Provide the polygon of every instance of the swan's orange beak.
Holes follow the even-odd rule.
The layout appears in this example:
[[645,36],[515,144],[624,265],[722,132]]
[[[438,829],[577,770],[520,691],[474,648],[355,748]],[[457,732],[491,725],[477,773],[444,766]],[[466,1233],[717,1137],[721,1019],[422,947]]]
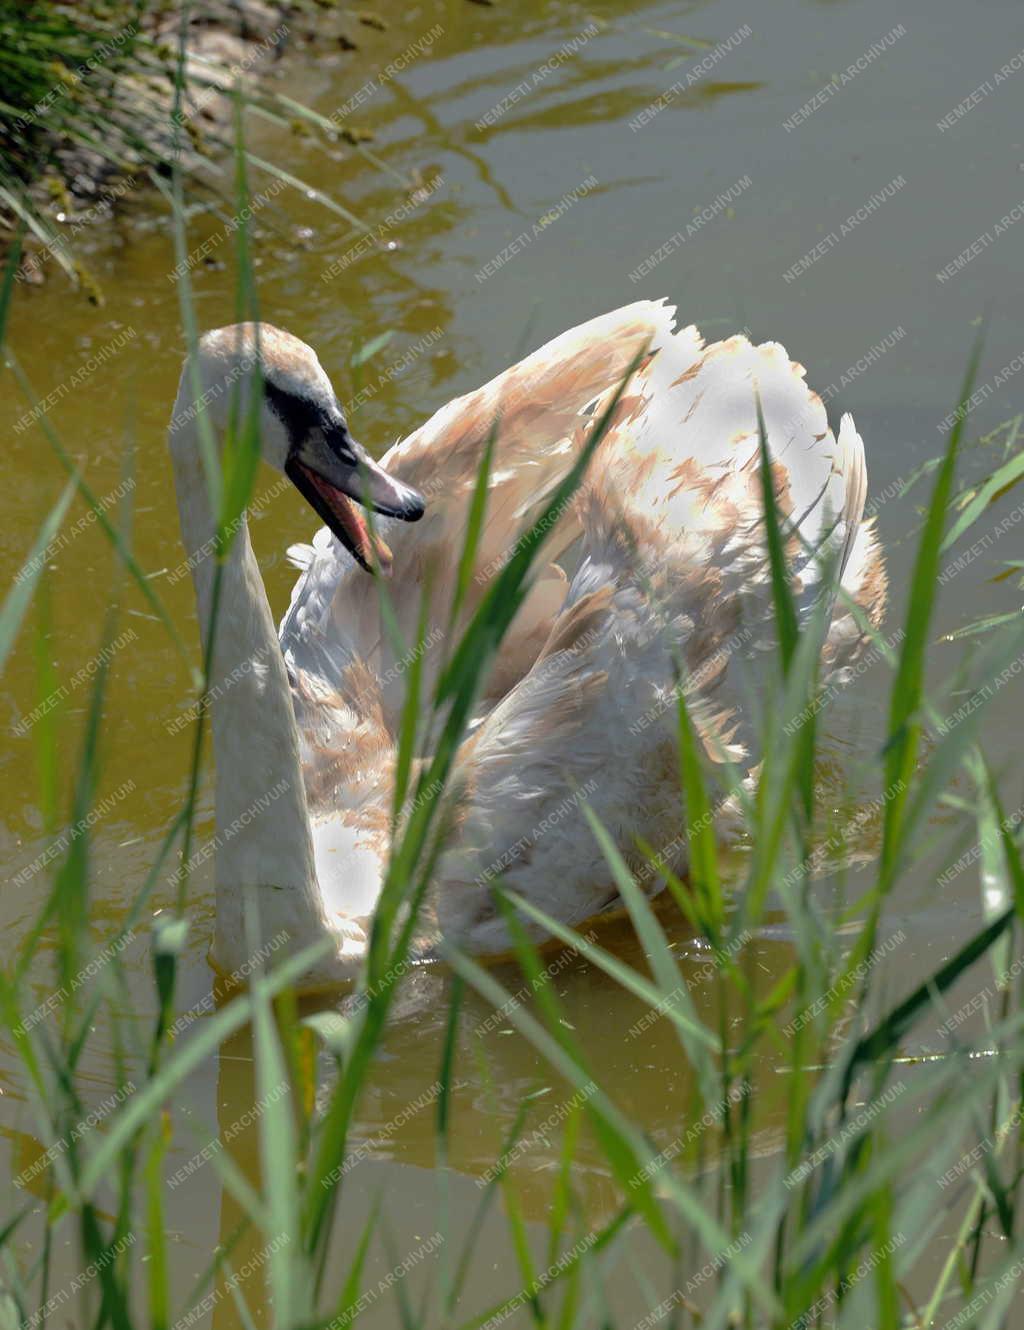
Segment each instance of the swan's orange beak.
[[368,522],[355,504],[359,504],[385,516],[414,522],[424,515],[425,502],[419,493],[386,472],[342,429],[343,438],[333,439],[325,429],[315,446],[308,442],[291,453],[285,465],[286,473],[313,508],[364,569],[390,576],[393,559],[389,546],[375,533],[371,533]]

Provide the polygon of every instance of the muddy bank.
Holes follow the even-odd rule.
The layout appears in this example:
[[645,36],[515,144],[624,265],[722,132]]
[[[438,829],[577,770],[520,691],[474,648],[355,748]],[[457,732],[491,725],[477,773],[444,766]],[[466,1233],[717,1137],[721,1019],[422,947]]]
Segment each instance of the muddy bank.
[[[184,36],[183,85],[176,110],[176,77],[182,40],[181,15],[169,7],[156,7],[140,20],[133,10],[121,32],[144,45],[145,59],[138,62],[139,72],[118,73],[114,98],[116,113],[131,120],[136,140],[126,151],[100,150],[60,135],[44,154],[48,162],[28,189],[29,200],[44,226],[26,230],[18,276],[23,283],[38,284],[59,267],[78,280],[93,301],[102,297],[75,251],[75,238],[88,228],[107,223],[133,192],[150,184],[151,173],[170,175],[172,162],[179,151],[185,168],[194,174],[224,149],[231,136],[235,86],[254,92],[267,82],[268,75],[297,37],[308,42],[311,25],[297,18],[291,5],[252,0],[231,0],[205,6],[191,16]],[[65,73],[44,98],[23,115],[25,126],[45,130],[48,106],[70,95],[77,96],[92,72],[93,63]],[[9,246],[15,231],[14,218],[7,217],[3,243]]]

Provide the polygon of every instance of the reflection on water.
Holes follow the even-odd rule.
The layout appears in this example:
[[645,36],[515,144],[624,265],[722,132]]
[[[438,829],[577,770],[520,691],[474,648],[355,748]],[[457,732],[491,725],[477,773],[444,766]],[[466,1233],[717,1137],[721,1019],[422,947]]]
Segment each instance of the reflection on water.
[[[473,992],[465,993],[457,1038],[447,1167],[454,1190],[452,1233],[463,1240],[498,1159],[503,1160],[524,1218],[541,1223],[548,1218],[567,1120],[586,1103],[587,1093],[557,1077],[527,1041],[519,1037],[507,1014],[517,1004],[537,1012],[530,986],[513,965],[491,969],[510,997],[507,1005],[497,1010]],[[342,1183],[343,1200],[333,1243],[339,1286],[374,1198],[383,1197],[396,1232],[395,1249],[404,1253],[437,1228],[437,1181],[428,1171],[438,1169],[436,1110],[451,977],[439,966],[423,966],[405,981],[352,1133]],[[576,954],[552,949],[545,954],[546,974],[558,996],[564,1020],[590,1060],[595,1076],[620,1108],[645,1128],[656,1151],[667,1159],[692,1156],[694,1140],[703,1136],[703,1167],[710,1169],[717,1151],[718,1123],[700,1123],[692,1072],[672,1021],[635,998]],[[249,1030],[225,1043],[219,1062],[216,1127],[233,1164],[255,1188],[260,1183],[259,1104]],[[621,1207],[621,1192],[609,1172],[606,1156],[583,1122],[577,1140],[571,1177],[579,1218],[588,1230],[607,1224]],[[673,947],[680,960],[680,979],[707,1025],[728,1029],[735,1012],[721,1008],[713,958],[676,927]],[[752,1155],[774,1151],[784,1132],[787,1080],[765,1063],[752,1087],[760,1105]],[[267,1239],[255,1227],[236,1237],[244,1212],[227,1190],[221,1191],[219,1241],[235,1240],[233,1264],[258,1261]],[[762,999],[772,986],[788,942],[759,942],[743,951],[743,968],[754,995]],[[595,940],[644,973],[644,956],[631,929],[622,920],[598,925]],[[213,1184],[209,1165],[199,1166],[181,1183],[182,1203],[206,1207]],[[467,1292],[464,1316],[515,1292],[519,1285],[510,1265],[474,1305]],[[499,1227],[480,1254],[505,1259],[505,1244]],[[218,1303],[217,1326],[235,1326],[235,1315],[226,1302]],[[517,1138],[508,1137],[525,1097],[532,1101]],[[387,1273],[388,1263],[378,1252],[379,1269],[372,1260],[365,1286]],[[321,1104],[330,1090],[330,1076],[324,1063],[317,1081]]]
[[[684,6],[462,5],[431,0],[410,17],[395,7],[386,30],[360,26],[355,51],[296,52],[279,70],[281,85],[359,140],[323,144],[291,127],[252,117],[249,146],[327,194],[362,223],[358,228],[297,190],[268,191],[254,217],[261,313],[315,345],[363,441],[378,453],[440,406],[563,328],[635,298],[667,294],[715,338],[745,326],[755,338],[779,338],[828,394],[830,415],[851,408],[864,435],[899,616],[922,488],[900,500],[898,483],[939,450],[978,313],[992,308],[983,376],[990,378],[1019,351],[1018,323],[1009,302],[1019,241],[1009,235],[947,282],[934,275],[1020,198],[1019,130],[1011,94],[993,97],[949,134],[934,127],[961,93],[935,84],[935,44],[956,42],[965,95],[996,67],[1015,38],[1013,5],[989,4],[984,28],[948,0],[913,0],[900,14],[908,34],[791,132],[782,122],[893,26],[882,0],[854,6],[783,1],[766,21],[732,0]],[[179,626],[194,623],[191,585],[170,575],[182,558],[163,437],[182,352],[173,247],[158,198],[128,199],[125,218],[84,241],[108,303],[98,312],[54,282],[15,301],[9,341],[97,496],[117,495],[126,448],[133,454],[134,551]],[[115,933],[184,791],[192,738],[176,721],[192,699],[188,671],[140,596],[122,589],[121,626],[134,634],[110,659],[101,795],[135,784],[96,826],[91,921],[97,945]],[[344,1223],[333,1237],[342,1272],[376,1200],[383,1195],[400,1251],[436,1232],[434,1104],[406,1113],[438,1077],[449,981],[444,970],[426,967],[409,978],[358,1114],[352,1147],[365,1155],[345,1179]],[[547,1214],[563,1122],[556,1115],[572,1094],[510,1025],[468,994],[459,1027],[449,1180],[455,1229],[464,1232],[522,1095],[537,1092],[511,1172],[528,1219]],[[669,1019],[651,1020],[618,986],[577,956],[552,976],[566,1016],[599,1081],[663,1150],[684,1130],[694,1101],[691,1072]],[[46,580],[49,616],[30,619],[8,671],[3,702],[11,729],[42,704],[35,680],[40,651],[63,698],[55,713],[64,781],[69,778],[90,690],[68,683],[95,657],[112,580],[108,547],[90,523],[53,554]],[[218,1127],[243,1177],[258,1178],[257,1122],[232,1130],[254,1103],[251,1048],[243,1031],[190,1083],[179,1104],[168,1172],[183,1167]],[[891,986],[900,991],[937,965],[978,918],[978,878],[964,871],[940,897],[925,855],[890,910],[910,938]],[[39,427],[19,424],[25,404],[3,401],[8,484],[0,544],[8,570],[17,567],[63,480]],[[240,1210],[210,1161],[173,1189],[167,1204],[182,1292],[236,1229]],[[884,730],[885,666],[877,665],[842,698],[829,725],[837,823],[852,816],[845,789],[856,788]],[[0,853],[9,880],[46,851],[32,724],[5,747]],[[191,281],[201,327],[233,320],[234,259],[225,207],[190,217]],[[261,501],[250,525],[273,606],[283,608],[293,576],[282,551],[314,526],[299,497],[282,490]],[[1013,584],[987,581],[1013,553],[996,545],[943,589],[942,627],[1015,606]],[[33,1165],[39,1149],[18,1061],[6,1042],[0,1052],[7,1162],[13,1175]],[[486,1260],[467,1285],[466,1306],[482,1308],[516,1285],[501,1220],[490,1213],[481,1232]],[[209,993],[210,881],[199,875],[181,1005],[203,1004]],[[573,1176],[589,1223],[611,1214],[617,1192],[584,1130]],[[784,276],[841,219],[902,172],[907,185],[797,278]],[[784,1120],[787,1078],[770,1062],[754,1067],[760,1149],[773,1149]],[[142,932],[125,953],[131,1022],[142,1046],[154,1015],[147,938]],[[118,1051],[100,1018],[82,1070],[95,1104],[118,1086]],[[742,962],[754,993],[766,993],[792,945],[782,929],[750,945]],[[23,936],[40,902],[43,877],[31,875],[0,898],[6,935]],[[993,700],[990,754],[998,768],[1012,755],[1017,706],[1009,686]],[[858,891],[856,862],[821,886],[821,906],[836,918]],[[971,420],[977,434],[1013,413],[1014,384],[990,394]],[[713,984],[694,982],[691,995],[711,1029],[731,1029]],[[608,945],[643,972],[644,958],[628,926],[615,925]],[[668,920],[686,976],[707,962]],[[117,338],[122,348],[67,390],[81,363]],[[752,32],[692,79],[698,63],[748,22]],[[429,48],[388,77],[381,72],[436,26]],[[364,367],[352,367],[352,352],[389,332],[392,337]],[[53,983],[41,967],[23,1006],[47,1002]],[[961,650],[944,643],[932,653],[937,676],[951,669]],[[966,468],[981,475],[993,459],[985,446],[967,453]],[[367,1324],[393,1324],[391,1300],[367,1308]],[[239,1237],[235,1266],[258,1253],[258,1234]],[[209,783],[200,806],[199,836],[212,834]],[[870,857],[872,824],[857,822],[859,857]],[[213,1306],[217,1324],[236,1323],[230,1296]],[[658,1260],[638,1242],[634,1254],[655,1278]],[[626,1310],[646,1305],[640,1291],[619,1290]],[[733,191],[707,224],[686,224]],[[512,992],[522,984],[511,966],[496,973]],[[526,234],[510,262],[491,262]],[[161,882],[152,907],[172,899]]]

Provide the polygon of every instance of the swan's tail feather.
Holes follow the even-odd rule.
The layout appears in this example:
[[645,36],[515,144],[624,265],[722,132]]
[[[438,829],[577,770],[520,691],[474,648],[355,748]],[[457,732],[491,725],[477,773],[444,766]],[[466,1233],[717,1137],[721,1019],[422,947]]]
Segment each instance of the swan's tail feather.
[[758,399],[762,409],[780,509],[790,528],[790,553],[799,580],[798,595],[806,604],[820,576],[820,555],[827,547],[844,567],[863,508],[866,480],[863,446],[850,418],[845,416],[837,439],[832,433],[821,397],[806,386],[804,371],[777,342],[755,346],[739,335],[704,349],[694,328],[675,333],[661,353],[639,371],[605,447],[604,498],[627,518],[640,522],[646,538],[669,542],[680,532],[684,540],[675,542],[677,555],[687,549],[693,561],[727,570],[733,561],[746,579],[752,555],[763,560],[764,546],[759,470]]
[[[830,429],[823,400],[806,383],[805,372],[777,342],[756,346],[740,335],[705,348],[695,328],[674,333],[655,357],[638,371],[620,407],[585,498],[584,515],[594,566],[625,570],[648,595],[653,614],[676,643],[689,681],[687,688],[695,720],[710,756],[719,745],[732,759],[756,759],[755,698],[763,682],[765,654],[776,649],[777,639],[760,470],[760,402],[795,603],[802,624],[826,595],[832,617],[823,660],[826,672],[856,658],[868,640],[856,614],[836,603],[836,582],[862,607],[872,625],[881,621],[887,593],[884,566],[874,533],[862,524],[867,485],[864,446],[850,415],[844,415],[837,435]],[[591,588],[589,581],[577,577],[569,591],[568,604]]]
[[823,652],[823,673],[826,677],[836,671],[854,666],[864,655],[873,636],[863,626],[863,619],[877,632],[883,620],[887,601],[888,581],[884,559],[875,528],[874,518],[861,523],[857,529],[842,581],[843,594],[836,602]]

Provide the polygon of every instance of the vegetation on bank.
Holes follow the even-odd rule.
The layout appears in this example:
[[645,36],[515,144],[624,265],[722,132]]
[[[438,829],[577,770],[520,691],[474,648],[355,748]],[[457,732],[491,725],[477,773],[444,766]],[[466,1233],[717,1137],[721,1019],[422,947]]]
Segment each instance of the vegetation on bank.
[[[23,233],[21,278],[36,282],[51,259],[97,303],[103,295],[81,258],[75,240],[84,228],[106,221],[127,195],[146,185],[165,188],[176,166],[190,201],[215,207],[232,196],[221,165],[231,152],[233,107],[237,98],[263,116],[322,131],[332,128],[300,105],[279,96],[264,76],[294,37],[298,18],[316,8],[312,0],[253,4],[248,0],[217,0],[194,6],[169,4],[164,0],[0,0],[0,242]],[[279,184],[304,185],[270,164],[264,164]]]

